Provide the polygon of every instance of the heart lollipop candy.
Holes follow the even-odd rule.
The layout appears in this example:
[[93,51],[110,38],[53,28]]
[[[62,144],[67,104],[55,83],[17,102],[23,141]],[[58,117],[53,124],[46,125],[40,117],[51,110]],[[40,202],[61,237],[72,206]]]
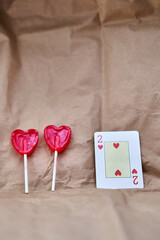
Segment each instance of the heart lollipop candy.
[[[22,129],[16,129],[18,130],[14,130],[11,135],[11,139],[13,147],[15,148],[18,153],[22,155],[26,154],[28,156],[34,151],[38,143],[39,135],[38,131],[34,129],[30,129],[26,131],[20,130]],[[25,140],[25,145],[24,143]]]
[[38,143],[39,135],[38,131],[34,129],[30,129],[26,131],[20,130],[22,129],[17,129],[12,132],[11,137],[12,144],[16,151],[20,154],[24,156],[24,169],[25,187],[25,193],[28,193],[28,179],[27,162],[27,156],[29,156],[35,149]]
[[58,151],[56,152],[61,152],[66,148],[70,141],[71,135],[71,129],[69,127],[65,126],[57,127],[53,125],[48,125],[44,130],[44,134],[45,140],[49,147],[53,152]]
[[47,144],[52,151],[55,152],[54,161],[53,173],[52,182],[52,191],[55,191],[55,187],[56,171],[57,161],[58,153],[62,152],[66,148],[70,141],[71,137],[71,129],[67,126],[63,126],[57,127],[53,125],[48,125],[44,130],[44,137]]

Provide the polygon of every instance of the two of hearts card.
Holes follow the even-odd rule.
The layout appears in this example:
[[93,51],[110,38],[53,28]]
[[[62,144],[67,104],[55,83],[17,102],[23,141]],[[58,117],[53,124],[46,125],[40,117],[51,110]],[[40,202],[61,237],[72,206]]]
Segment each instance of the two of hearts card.
[[139,133],[136,131],[117,131],[113,132],[95,132],[94,136],[95,154],[96,179],[96,188],[109,189],[140,188],[144,187],[143,183],[142,164],[141,160],[140,143]]

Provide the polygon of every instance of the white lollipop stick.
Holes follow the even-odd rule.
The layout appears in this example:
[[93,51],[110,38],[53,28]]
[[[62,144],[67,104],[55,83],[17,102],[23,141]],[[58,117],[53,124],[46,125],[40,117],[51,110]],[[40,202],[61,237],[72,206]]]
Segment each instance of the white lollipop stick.
[[27,163],[27,154],[24,154],[24,173],[25,187],[25,192],[27,195],[28,191],[28,176]]
[[[24,154],[24,173],[25,187],[25,192],[27,195],[28,191],[28,177],[27,162],[27,154]],[[28,151],[27,150],[27,143],[25,138],[23,142],[24,152]]]
[[54,191],[55,191],[55,187],[56,173],[57,161],[58,153],[59,152],[55,151],[54,160],[53,173],[52,182],[52,186],[51,190]]

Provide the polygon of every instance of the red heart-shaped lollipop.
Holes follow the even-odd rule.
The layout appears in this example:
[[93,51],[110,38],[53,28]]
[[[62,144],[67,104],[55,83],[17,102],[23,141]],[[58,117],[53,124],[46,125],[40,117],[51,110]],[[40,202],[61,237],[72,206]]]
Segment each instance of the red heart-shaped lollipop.
[[66,148],[70,141],[71,135],[71,129],[67,126],[63,126],[57,127],[53,125],[48,125],[44,130],[44,134],[45,140],[49,147],[53,152],[58,151],[56,152],[61,152]]
[[13,147],[15,148],[18,153],[22,155],[27,154],[28,157],[35,149],[37,145],[39,137],[39,135],[38,131],[34,129],[30,129],[26,131],[20,130],[22,129],[16,129],[18,130],[14,130],[11,135],[11,139]]

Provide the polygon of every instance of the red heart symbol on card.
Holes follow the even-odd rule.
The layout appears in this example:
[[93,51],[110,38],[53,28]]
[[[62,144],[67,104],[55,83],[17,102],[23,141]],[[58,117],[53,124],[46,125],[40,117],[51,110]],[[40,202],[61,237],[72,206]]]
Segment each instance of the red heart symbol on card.
[[14,130],[11,135],[11,139],[13,147],[15,148],[18,153],[22,155],[27,154],[28,157],[35,149],[38,143],[39,135],[38,131],[34,129],[30,129],[26,131],[20,130],[22,129],[16,129],[18,130]]
[[101,150],[103,147],[103,145],[98,145],[98,148]]
[[120,170],[117,170],[115,173],[116,176],[119,176],[117,175],[121,176],[121,174]]
[[69,127],[65,126],[63,126],[57,127],[53,125],[48,125],[44,130],[44,137],[47,144],[52,151],[56,151],[61,152],[66,148],[70,141],[71,137],[71,129]]
[[132,174],[137,174],[137,170],[135,169],[133,169],[132,172]]
[[117,149],[119,147],[119,143],[113,143],[113,146]]

